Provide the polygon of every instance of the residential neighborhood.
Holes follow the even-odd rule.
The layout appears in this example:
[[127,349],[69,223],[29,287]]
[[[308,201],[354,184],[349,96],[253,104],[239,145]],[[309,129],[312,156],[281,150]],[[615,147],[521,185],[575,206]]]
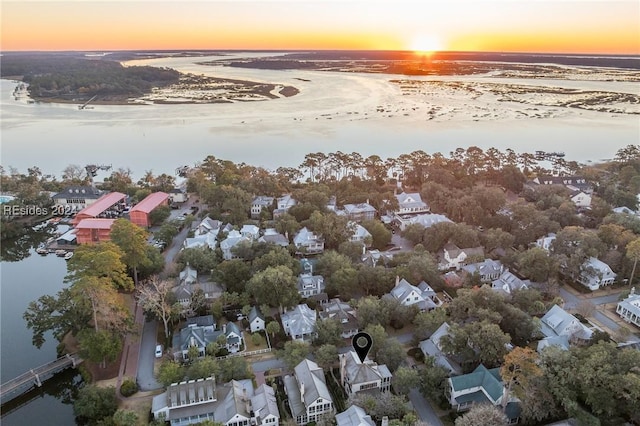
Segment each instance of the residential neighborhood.
[[[634,374],[640,359],[640,301],[636,287],[640,254],[640,219],[634,214],[612,208],[618,201],[637,209],[637,201],[596,190],[624,167],[640,170],[640,151],[609,165],[607,174],[586,165],[581,178],[567,166],[553,175],[522,168],[503,157],[498,168],[484,161],[471,176],[461,159],[440,166],[417,154],[401,179],[371,180],[365,167],[353,175],[291,180],[273,174],[269,192],[236,164],[209,158],[198,167],[222,167],[215,179],[197,171],[183,184],[135,189],[104,186],[98,191],[77,181],[49,198],[53,205],[68,204],[76,214],[48,220],[52,230],[67,225],[40,247],[42,257],[58,250],[72,253],[67,262],[71,287],[83,290],[32,303],[24,316],[36,340],[49,338],[43,333],[75,327],[72,338],[96,382],[112,367],[118,401],[144,400],[153,425],[221,424],[232,426],[295,424],[352,425],[458,425],[468,414],[484,408],[504,414],[506,424],[548,424],[564,420],[638,423],[635,381],[615,399],[600,397],[616,391],[606,383]],[[373,343],[366,357],[357,356],[351,340],[359,331],[369,334]],[[72,319],[42,322],[52,303]],[[501,177],[504,172],[517,175],[519,185]],[[513,367],[531,366],[513,378]],[[454,181],[442,177],[445,171],[461,177]],[[575,200],[572,190],[588,196]],[[417,167],[421,160],[431,168]],[[233,185],[224,182],[235,175]]]

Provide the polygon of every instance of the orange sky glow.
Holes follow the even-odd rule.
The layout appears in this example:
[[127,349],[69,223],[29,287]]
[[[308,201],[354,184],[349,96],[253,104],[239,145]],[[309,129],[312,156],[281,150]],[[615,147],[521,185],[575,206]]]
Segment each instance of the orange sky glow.
[[277,1],[267,0],[245,1],[190,0],[169,2],[150,0],[129,1],[121,0],[100,1],[80,0],[58,1],[0,0],[0,50],[5,51],[42,50],[78,50],[83,51],[181,49],[252,49],[284,50],[309,49],[433,50],[629,54],[640,54],[640,2],[633,0],[428,0],[417,1],[369,0]]

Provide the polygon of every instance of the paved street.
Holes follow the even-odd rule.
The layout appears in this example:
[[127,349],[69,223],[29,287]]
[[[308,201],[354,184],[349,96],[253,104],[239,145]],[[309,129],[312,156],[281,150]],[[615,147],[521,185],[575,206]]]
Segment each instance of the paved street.
[[619,325],[601,312],[604,308],[604,305],[617,302],[620,294],[624,290],[617,291],[611,294],[593,297],[593,295],[587,294],[578,295],[564,287],[560,287],[559,293],[565,302],[564,308],[567,310],[571,310],[576,309],[580,302],[585,301],[585,300],[591,302],[597,308],[593,315],[594,319],[605,327],[615,332],[619,329]]
[[424,398],[417,388],[412,388],[409,393],[409,399],[419,417],[421,421],[426,422],[430,426],[443,426],[443,425],[429,401]]

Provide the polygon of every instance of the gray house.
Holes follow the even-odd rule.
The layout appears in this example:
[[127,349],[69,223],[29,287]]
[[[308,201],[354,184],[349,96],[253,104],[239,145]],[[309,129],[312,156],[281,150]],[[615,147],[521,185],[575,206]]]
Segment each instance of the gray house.
[[311,309],[305,304],[297,305],[293,310],[283,313],[281,317],[284,332],[294,340],[302,340],[300,341],[310,340],[314,338],[316,334],[316,329],[317,312]]
[[333,414],[335,410],[331,395],[326,384],[324,372],[316,363],[305,358],[302,362],[295,367],[293,376],[288,375],[284,377],[284,385],[293,417],[298,425],[304,425],[311,422],[315,422],[320,419],[325,415]]

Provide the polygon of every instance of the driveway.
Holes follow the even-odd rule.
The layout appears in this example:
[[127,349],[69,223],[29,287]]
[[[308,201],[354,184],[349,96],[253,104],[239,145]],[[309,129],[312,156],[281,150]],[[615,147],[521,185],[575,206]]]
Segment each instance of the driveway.
[[140,346],[138,362],[137,381],[140,390],[147,391],[160,389],[164,386],[156,381],[154,375],[155,353],[156,339],[157,321],[153,320],[144,322],[143,331]]
[[412,388],[409,393],[409,399],[412,405],[421,421],[425,422],[430,426],[443,426],[443,424],[440,420],[435,411],[431,405],[431,403],[424,398],[417,388]]

